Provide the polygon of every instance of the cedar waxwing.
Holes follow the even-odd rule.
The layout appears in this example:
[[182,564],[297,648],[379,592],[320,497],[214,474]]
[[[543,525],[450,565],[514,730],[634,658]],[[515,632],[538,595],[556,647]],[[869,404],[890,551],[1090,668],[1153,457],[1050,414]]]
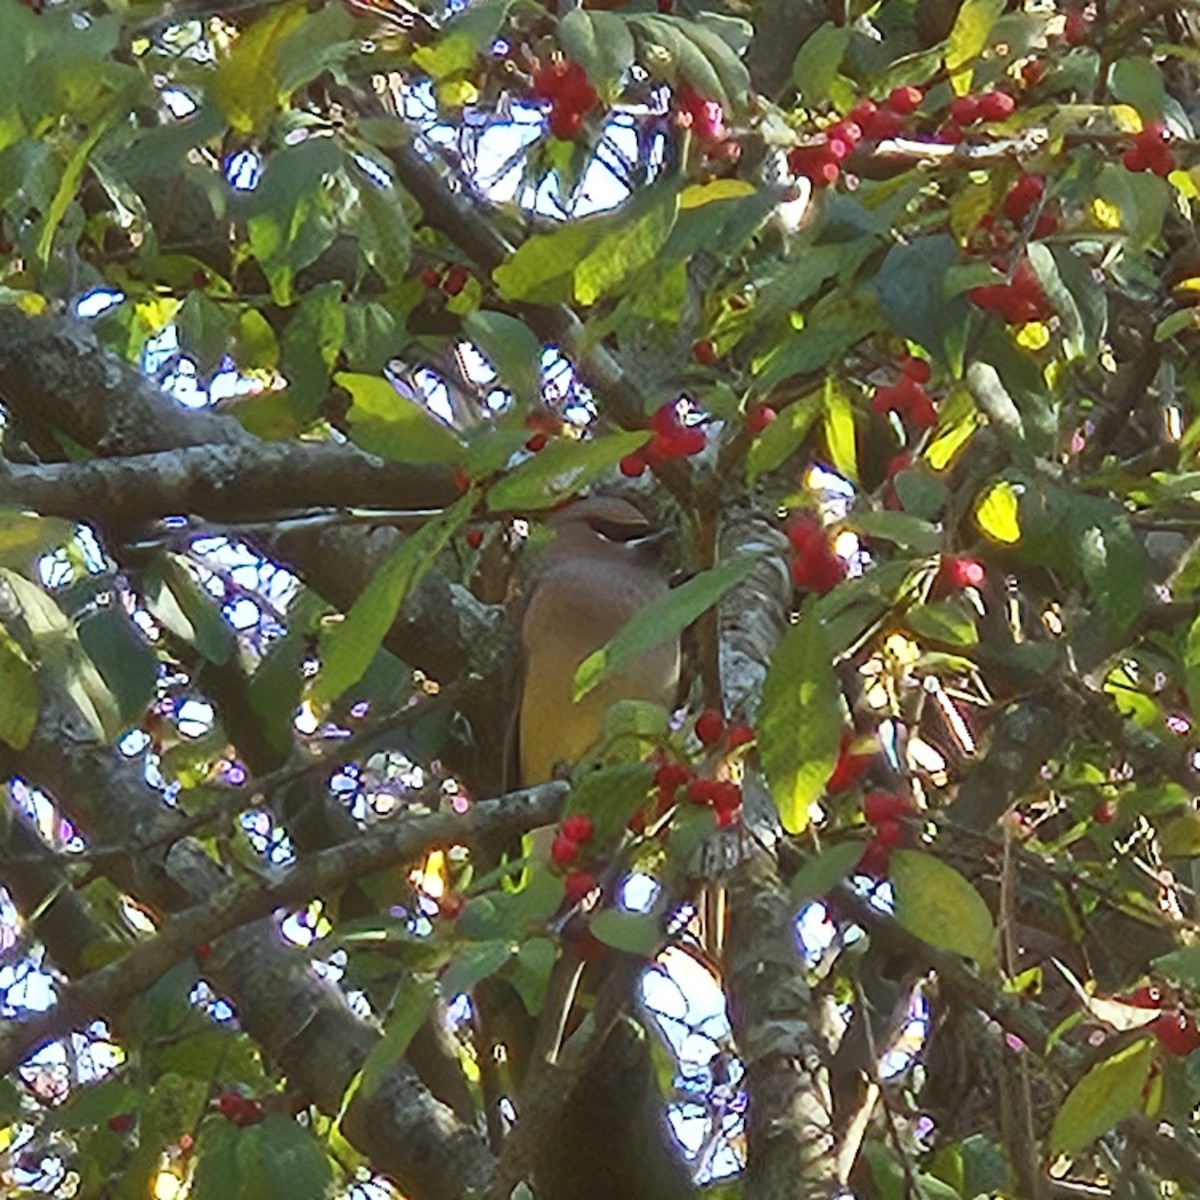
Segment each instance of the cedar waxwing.
[[617,700],[636,699],[672,706],[678,687],[680,659],[679,639],[664,643],[604,680],[578,702],[573,701],[573,679],[580,663],[612,638],[641,608],[664,594],[669,583],[658,552],[662,536],[633,505],[616,497],[598,497],[577,501],[548,520],[554,536],[541,561],[522,624],[524,675],[519,717],[519,766],[521,783],[526,786],[550,780],[560,766],[574,766],[599,738],[607,710]]

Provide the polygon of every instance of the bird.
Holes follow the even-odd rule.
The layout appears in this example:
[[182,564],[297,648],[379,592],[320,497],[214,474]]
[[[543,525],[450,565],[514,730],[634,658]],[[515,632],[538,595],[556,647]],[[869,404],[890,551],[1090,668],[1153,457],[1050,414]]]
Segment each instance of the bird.
[[666,594],[669,580],[661,555],[662,543],[671,531],[657,529],[632,503],[616,497],[592,497],[573,502],[548,520],[553,535],[531,584],[521,626],[523,676],[518,721],[519,780],[523,787],[545,782],[578,763],[600,738],[607,709],[618,700],[642,700],[672,707],[678,690],[680,671],[679,638],[667,641],[607,677],[577,702],[573,695],[575,671],[588,656],[603,646],[644,607]]

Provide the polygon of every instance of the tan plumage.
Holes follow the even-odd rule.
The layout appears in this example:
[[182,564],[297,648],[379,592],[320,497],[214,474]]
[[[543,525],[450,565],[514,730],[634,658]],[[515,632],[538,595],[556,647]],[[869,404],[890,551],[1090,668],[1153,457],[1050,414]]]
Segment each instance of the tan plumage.
[[619,699],[640,699],[671,706],[679,683],[679,641],[667,642],[607,679],[577,703],[572,700],[574,675],[581,661],[604,644],[643,607],[666,592],[667,578],[657,550],[661,536],[634,506],[619,498],[597,497],[576,502],[549,519],[554,536],[541,561],[522,623],[524,674],[519,720],[519,759],[521,784],[528,785],[551,779],[559,767],[575,765],[598,739],[608,707]]

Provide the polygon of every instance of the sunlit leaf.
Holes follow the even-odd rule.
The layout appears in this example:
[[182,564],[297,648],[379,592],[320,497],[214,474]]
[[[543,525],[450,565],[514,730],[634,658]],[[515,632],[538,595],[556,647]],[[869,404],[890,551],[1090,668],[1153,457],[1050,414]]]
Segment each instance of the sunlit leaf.
[[1141,1039],[1123,1047],[1091,1068],[1067,1095],[1055,1117],[1049,1140],[1051,1154],[1077,1153],[1122,1121],[1140,1111],[1143,1092],[1155,1058],[1155,1043],[1150,1039]]
[[983,493],[976,506],[975,519],[981,531],[993,540],[1007,545],[1019,542],[1021,537],[1018,495],[1013,484],[1002,481],[994,484]]
[[386,458],[413,463],[444,463],[461,461],[464,452],[462,444],[452,429],[438,420],[422,402],[401,394],[389,381],[380,377],[341,372],[334,375],[334,382],[348,391],[353,401],[346,418],[354,440],[365,449]]
[[895,893],[895,912],[897,921],[912,933],[934,947],[955,952],[973,959],[986,969],[995,963],[995,933],[990,912],[979,893],[961,874],[932,855],[915,851],[897,850],[892,853],[889,875]]

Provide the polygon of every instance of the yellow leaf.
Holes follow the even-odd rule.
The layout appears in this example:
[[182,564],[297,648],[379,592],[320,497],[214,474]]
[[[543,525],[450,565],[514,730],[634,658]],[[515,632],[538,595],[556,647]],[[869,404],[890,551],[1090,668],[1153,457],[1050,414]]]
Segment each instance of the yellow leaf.
[[1137,109],[1129,105],[1123,104],[1117,104],[1110,107],[1109,112],[1114,123],[1120,132],[1137,133],[1143,130],[1143,122],[1141,116]]
[[756,190],[752,184],[746,181],[734,179],[718,179],[708,183],[689,186],[683,190],[680,196],[680,209],[685,210],[700,207],[714,202],[742,198],[754,194]]
[[830,376],[826,382],[825,399],[824,430],[827,445],[833,465],[839,474],[852,481],[857,481],[856,431],[852,404],[849,396],[836,385]]
[[1042,350],[1050,341],[1050,330],[1043,322],[1033,321],[1025,324],[1016,332],[1015,339],[1018,345],[1025,349],[1033,351]]
[[1019,520],[1017,491],[1010,482],[997,482],[985,492],[976,506],[976,522],[983,533],[995,541],[1010,545],[1019,542],[1021,535]]
[[1190,277],[1181,281],[1174,285],[1174,290],[1179,293],[1200,294],[1200,277]]
[[949,465],[970,440],[980,420],[975,412],[950,425],[936,436],[925,451],[924,458],[933,470],[942,471]]
[[48,303],[45,296],[34,292],[23,292],[16,302],[17,307],[28,315],[38,316],[45,312]]
[[278,103],[280,86],[276,70],[276,58],[280,42],[306,18],[303,5],[295,4],[274,8],[240,34],[226,57],[218,62],[211,90],[218,107],[236,132],[249,134],[264,128],[275,113]]
[[440,104],[448,108],[460,108],[476,102],[479,97],[479,90],[469,79],[458,79],[456,80],[444,80],[437,85],[437,97]]

